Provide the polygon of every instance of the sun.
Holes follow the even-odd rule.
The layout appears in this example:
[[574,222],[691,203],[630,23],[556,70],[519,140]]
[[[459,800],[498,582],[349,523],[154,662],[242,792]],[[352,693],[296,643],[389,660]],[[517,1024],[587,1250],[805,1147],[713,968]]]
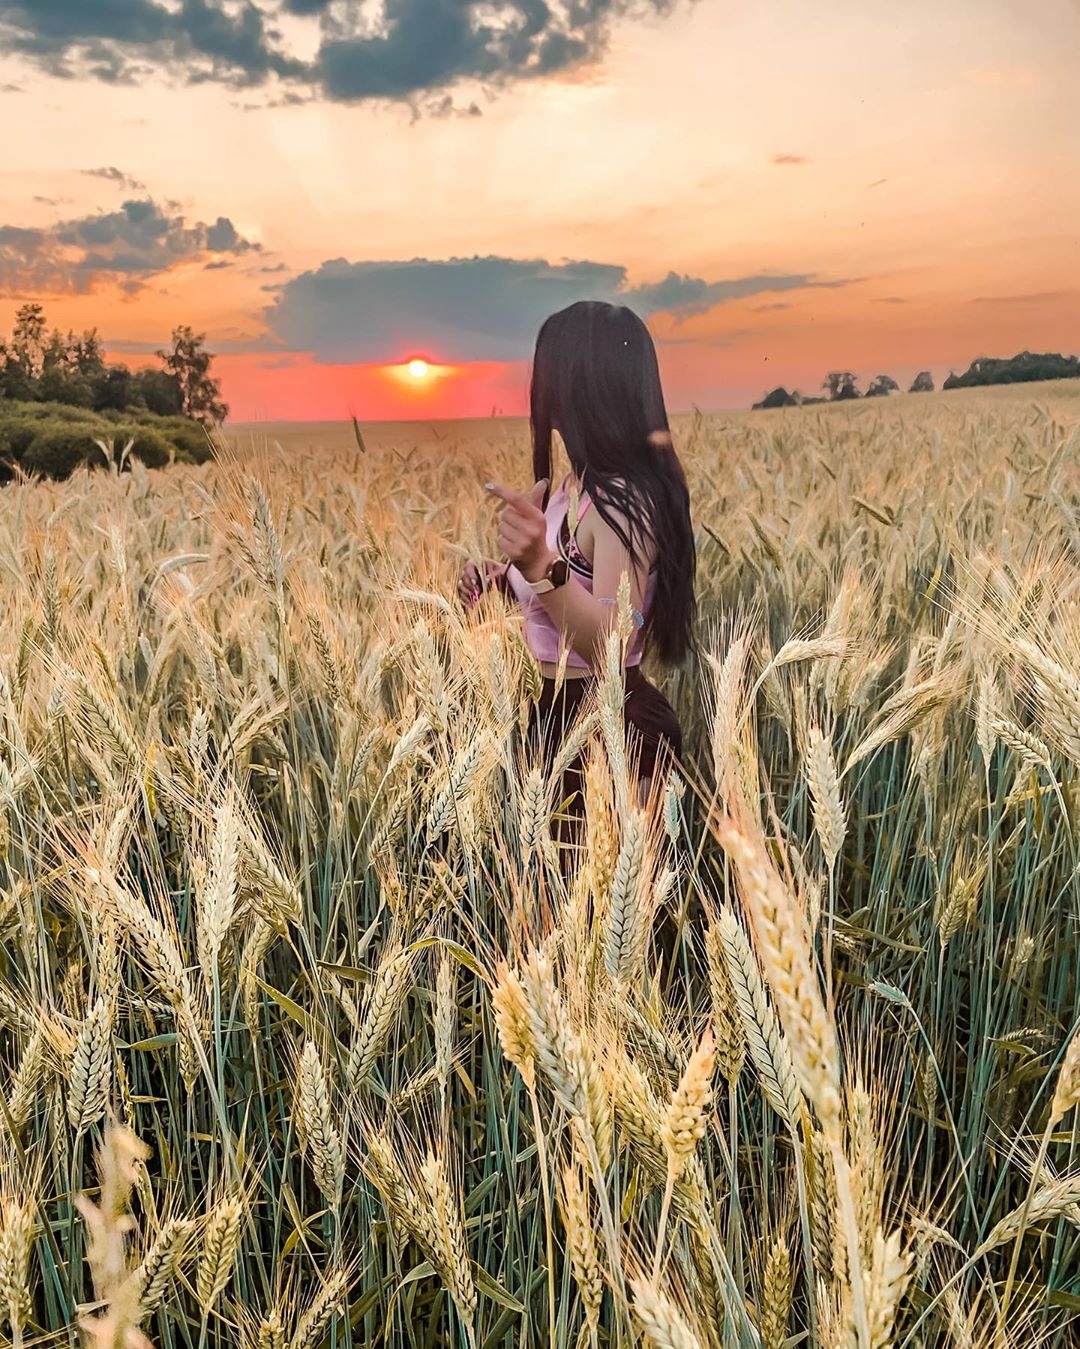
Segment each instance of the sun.
[[429,370],[429,363],[425,360],[421,358],[413,358],[407,364],[408,373],[411,377],[417,380],[422,380],[427,377]]

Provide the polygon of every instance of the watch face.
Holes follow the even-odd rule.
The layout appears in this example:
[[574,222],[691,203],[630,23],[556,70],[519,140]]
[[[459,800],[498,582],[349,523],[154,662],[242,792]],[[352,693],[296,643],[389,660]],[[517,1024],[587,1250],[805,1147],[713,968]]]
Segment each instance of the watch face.
[[565,559],[557,558],[549,570],[549,578],[555,588],[559,587],[567,583],[569,572],[568,565]]

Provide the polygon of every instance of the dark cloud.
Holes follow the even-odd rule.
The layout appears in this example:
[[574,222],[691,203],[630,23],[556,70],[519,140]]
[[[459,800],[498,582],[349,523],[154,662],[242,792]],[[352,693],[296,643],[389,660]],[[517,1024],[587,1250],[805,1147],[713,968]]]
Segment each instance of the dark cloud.
[[145,184],[117,168],[113,166],[82,170],[82,175],[98,178],[115,184],[127,190],[134,191],[141,191],[145,189]]
[[22,86],[14,83],[2,83],[0,86],[0,94],[18,94],[23,92]]
[[0,293],[89,291],[106,279],[133,293],[150,279],[184,262],[215,261],[214,254],[241,256],[261,247],[240,237],[230,222],[222,216],[214,225],[192,222],[151,200],[126,200],[119,210],[62,221],[43,230],[0,225]]
[[908,302],[904,297],[892,296],[874,297],[871,302],[878,304],[902,305]]
[[268,21],[268,10],[250,0],[182,0],[177,4],[164,4],[154,0],[0,0],[0,31],[4,32],[4,50],[26,57],[55,75],[85,73],[110,83],[142,79],[150,69],[165,65],[181,68],[190,83],[211,79],[238,85],[259,83],[274,73],[288,78],[303,75],[304,67],[284,53],[278,32]]
[[777,154],[772,156],[771,162],[775,165],[781,166],[802,165],[810,162],[807,158],[799,155],[791,154]]
[[770,312],[787,310],[793,306],[788,302],[775,302],[756,306],[753,306],[753,312]]
[[809,276],[757,276],[712,282],[671,273],[659,283],[630,287],[622,266],[583,261],[558,264],[496,257],[464,259],[350,263],[343,258],[329,261],[286,282],[265,315],[270,332],[288,349],[311,351],[320,362],[384,361],[412,349],[429,349],[443,359],[511,359],[528,357],[540,323],[551,313],[575,301],[588,298],[628,304],[644,317],[663,312],[683,317],[702,312],[724,302],[759,293],[848,284],[842,281],[820,283]]
[[[377,24],[368,8],[350,0],[0,0],[0,49],[18,54],[57,75],[81,74],[112,83],[140,81],[163,66],[188,83],[213,80],[235,87],[260,86],[275,78],[345,102],[369,99],[418,100],[468,79],[493,85],[559,72],[604,54],[612,18],[625,14],[666,13],[677,0],[456,0],[384,0]],[[313,60],[303,62],[290,54],[276,21],[283,14],[317,23],[319,48]]]

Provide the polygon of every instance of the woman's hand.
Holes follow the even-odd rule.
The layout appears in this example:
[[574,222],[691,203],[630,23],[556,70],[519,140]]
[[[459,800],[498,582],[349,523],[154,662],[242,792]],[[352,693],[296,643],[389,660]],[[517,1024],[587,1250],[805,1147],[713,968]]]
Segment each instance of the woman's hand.
[[480,574],[475,564],[467,561],[460,574],[457,587],[458,598],[464,608],[468,609],[473,607],[479,598],[481,590]]
[[487,483],[488,493],[504,502],[499,525],[499,545],[527,580],[535,581],[544,575],[553,557],[547,541],[547,521],[541,508],[548,480],[541,480],[536,483],[528,497],[498,484]]
[[475,564],[471,562],[466,563],[460,574],[458,582],[458,597],[464,608],[470,609],[478,602],[481,592],[493,587],[498,589],[506,571],[506,566],[486,560],[483,565],[483,577]]

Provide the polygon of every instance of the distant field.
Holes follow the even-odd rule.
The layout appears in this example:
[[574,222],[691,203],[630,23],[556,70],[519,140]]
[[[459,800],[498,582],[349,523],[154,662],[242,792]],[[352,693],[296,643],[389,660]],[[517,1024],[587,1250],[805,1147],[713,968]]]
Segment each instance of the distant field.
[[[1037,403],[1064,420],[1080,416],[1080,379],[920,394],[897,394],[885,399],[767,411],[729,411],[705,414],[710,428],[729,426],[767,427],[823,416],[841,418],[914,416],[920,421],[935,415],[975,414],[1001,404]],[[361,422],[362,435],[368,450],[467,447],[478,456],[505,448],[509,444],[519,445],[527,460],[529,434],[527,418],[488,418],[458,421]],[[276,444],[289,453],[347,454],[357,448],[352,422],[347,421],[229,423],[224,439],[241,454],[272,449]],[[684,437],[695,421],[691,413],[673,415],[672,424],[676,437]]]
[[[126,1289],[125,1314],[166,1349],[1076,1349],[1080,1291],[1080,381],[676,419],[697,525],[701,652],[677,671],[653,670],[681,715],[687,753],[655,816],[639,812],[622,751],[619,663],[579,734],[589,759],[585,838],[563,855],[550,828],[560,793],[519,733],[538,685],[517,614],[492,596],[469,615],[454,600],[459,566],[495,549],[485,477],[528,482],[528,433],[524,421],[366,426],[363,456],[348,423],[231,427],[222,462],[6,485],[0,504],[0,1339],[24,1347],[75,1344],[74,1317],[95,1304],[86,1222],[97,1218],[92,1258]],[[132,1190],[117,1143],[101,1191],[94,1159],[113,1115],[150,1150]],[[147,1348],[102,1328],[94,1343]]]

